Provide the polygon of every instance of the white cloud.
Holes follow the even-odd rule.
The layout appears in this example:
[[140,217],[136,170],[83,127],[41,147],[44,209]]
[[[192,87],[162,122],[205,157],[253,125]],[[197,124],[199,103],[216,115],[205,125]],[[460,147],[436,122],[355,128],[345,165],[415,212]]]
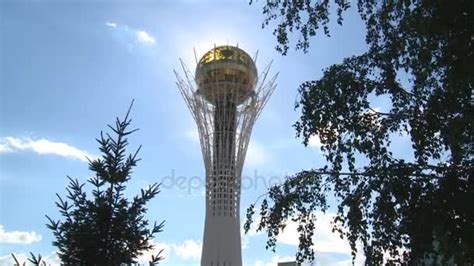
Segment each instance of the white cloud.
[[7,144],[1,143],[0,144],[0,154],[3,153],[11,152],[13,151]]
[[311,147],[315,148],[319,148],[323,145],[322,144],[318,135],[313,135],[309,137],[308,141],[308,145]]
[[164,250],[163,251],[160,256],[163,257],[163,260],[159,262],[166,262],[166,261],[169,257],[171,249],[170,245],[166,243],[160,242],[155,243],[153,240],[151,242],[154,247],[154,248],[148,251],[142,252],[144,253],[140,256],[139,256],[137,260],[139,264],[147,265],[150,260],[151,260],[151,255],[156,256],[160,250]]
[[4,226],[0,224],[0,244],[31,244],[35,242],[39,242],[40,241],[42,237],[38,233],[31,231],[32,232],[18,231],[5,231]]
[[117,23],[111,22],[106,22],[105,25],[109,27],[116,28],[117,28]]
[[[332,228],[331,222],[333,221],[334,213],[327,213],[317,212],[316,215],[315,232],[313,240],[315,247],[316,251],[322,252],[341,253],[345,253],[350,254],[350,247],[346,239],[341,239],[337,232],[333,233]],[[298,225],[297,222],[289,221],[286,226],[284,231],[277,236],[278,243],[283,243],[289,245],[297,246],[299,243],[298,235],[299,236],[297,229]]]
[[[259,221],[261,217],[262,216],[258,215],[252,219],[255,221],[250,225],[250,228],[246,234],[243,226],[239,227],[241,228],[241,233],[242,249],[247,249],[249,246],[250,242],[250,238],[254,236],[261,235],[265,232],[261,231],[258,231],[257,233],[257,221]],[[245,222],[245,220],[242,220],[241,224],[242,226]]]
[[58,252],[52,252],[52,253],[44,258],[44,260],[47,264],[49,266],[58,266],[62,263],[61,262],[57,253]]
[[13,152],[18,150],[31,151],[41,155],[48,154],[52,154],[60,156],[69,158],[76,159],[87,162],[87,157],[91,159],[96,157],[84,151],[77,148],[64,143],[51,141],[44,139],[38,139],[34,140],[30,138],[5,137],[0,139],[0,153]]
[[[150,260],[152,255],[156,255],[160,250],[164,251],[160,254],[164,259],[159,262],[165,263],[170,256],[171,246],[165,243],[156,243],[153,241],[150,242],[154,245],[153,249],[145,252],[140,256],[139,256],[137,260],[140,265],[147,265]],[[43,257],[43,261],[45,261],[48,266],[58,266],[62,264],[56,252],[52,252],[50,255]],[[0,255],[0,266],[10,266],[15,264],[14,260],[10,254],[6,255]],[[15,256],[20,264],[23,265],[24,262],[26,266],[27,265],[33,265],[27,260],[30,256],[29,254],[21,253],[15,253]]]
[[141,30],[136,29],[128,26],[129,25],[119,25],[118,23],[107,21],[105,24],[106,26],[111,28],[115,30],[119,35],[120,36],[125,39],[129,46],[133,46],[137,43],[148,45],[154,45],[156,42],[155,38],[149,33],[147,31]]
[[268,159],[268,153],[263,146],[259,144],[259,143],[253,140],[250,140],[246,156],[245,163],[246,166],[259,166],[264,164],[267,163]]
[[[333,213],[327,213],[317,212],[316,214],[317,220],[315,224],[315,234],[313,238],[314,247],[316,252],[316,257],[315,259],[316,265],[326,266],[333,265],[343,266],[344,265],[352,265],[352,260],[346,258],[350,258],[351,254],[350,246],[346,239],[341,239],[338,233],[332,233],[332,227],[331,223],[335,214]],[[298,225],[296,222],[288,221],[284,231],[277,236],[277,244],[284,244],[297,247],[299,243],[299,234],[297,230]],[[276,266],[277,262],[294,261],[296,257],[292,256],[280,256],[273,256],[270,261],[258,260],[252,265],[261,266]],[[254,227],[252,228],[246,236],[242,234],[243,244],[248,245],[253,236],[256,236],[262,234],[262,232],[256,232]],[[358,253],[355,261],[355,265],[364,265],[365,258],[362,251],[362,247],[358,245]],[[341,253],[348,256],[341,259]],[[260,217],[256,217],[254,221],[258,221]],[[312,264],[307,264],[303,263],[303,265],[310,265]]]
[[[51,254],[47,256],[42,258],[42,262],[43,261],[49,266],[59,266],[60,262],[59,257],[56,252],[52,252]],[[30,254],[20,253],[16,253],[15,256],[18,261],[21,265],[33,265],[32,263],[28,261],[28,258],[30,258]],[[15,265],[15,262],[11,254],[3,256],[0,256],[0,266],[8,266]]]
[[196,261],[200,259],[202,248],[202,243],[198,241],[192,240],[187,240],[182,244],[178,245],[174,244],[173,247],[174,253],[182,259],[185,260],[192,260]]
[[[7,254],[9,255],[0,256],[0,266],[7,266],[16,265],[15,261],[11,255],[12,254]],[[15,254],[16,259],[17,259],[21,266],[24,262],[26,266],[27,265],[31,265],[28,260],[28,255],[23,253],[19,254]]]
[[[258,235],[261,235],[265,232],[261,231],[257,231],[258,221],[260,221],[261,217],[260,215],[256,215],[256,216],[252,218],[254,222],[250,225],[250,228],[246,234],[242,225],[241,228],[241,235],[244,236],[248,236],[250,237]],[[246,219],[242,220],[241,224],[244,224],[246,220],[244,220]]]
[[290,256],[283,256],[275,255],[267,262],[265,262],[261,260],[257,260],[254,264],[256,266],[274,266],[278,265],[279,262],[288,262],[295,261],[295,258]]
[[136,32],[137,40],[140,42],[147,44],[151,44],[151,45],[155,44],[155,38],[150,35],[150,34],[145,31],[144,31],[141,30]]

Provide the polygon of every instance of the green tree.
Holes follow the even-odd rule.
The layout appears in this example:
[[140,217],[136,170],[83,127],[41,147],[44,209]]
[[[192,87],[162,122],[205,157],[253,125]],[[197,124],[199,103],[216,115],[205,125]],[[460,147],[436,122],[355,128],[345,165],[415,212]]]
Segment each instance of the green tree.
[[[140,195],[136,196],[131,200],[125,198],[124,193],[131,174],[138,161],[137,155],[141,147],[134,153],[127,156],[126,149],[128,142],[127,136],[138,130],[127,130],[132,120],[128,118],[130,109],[124,119],[116,118],[115,127],[108,125],[114,135],[101,133],[100,139],[96,139],[100,146],[101,157],[89,161],[89,169],[95,173],[88,181],[93,187],[91,200],[88,198],[84,189],[84,184],[80,184],[78,180],[68,177],[70,181],[67,191],[67,198],[73,203],[70,203],[57,194],[58,199],[56,205],[64,219],[63,221],[55,221],[46,215],[50,223],[46,226],[53,231],[56,239],[52,244],[58,248],[59,259],[66,265],[118,265],[135,263],[138,256],[144,251],[151,250],[153,246],[151,240],[155,234],[161,232],[165,223],[155,224],[148,229],[149,222],[145,218],[146,211],[145,204],[159,193],[159,184],[155,183],[146,189],[142,189]],[[161,259],[161,250],[156,256],[152,256],[150,265],[157,264]]]
[[[45,262],[40,254],[37,255],[39,256],[35,256],[31,251],[30,254],[30,258],[28,258],[28,261],[34,265],[37,266],[43,265],[41,266],[47,266],[46,262]],[[24,266],[26,265],[26,261],[21,264],[13,253],[11,253],[11,255],[14,261],[14,266],[19,266],[23,265]]]
[[[298,32],[300,37],[295,46],[296,50],[308,51],[312,37],[322,28],[325,35],[330,36],[330,19],[335,18],[342,25],[344,13],[354,2],[365,25],[368,49],[365,53],[345,58],[341,64],[329,66],[320,79],[304,82],[299,88],[300,97],[295,107],[301,111],[301,118],[293,125],[305,144],[314,134],[320,138],[327,163],[324,167],[301,172],[289,177],[283,184],[270,188],[260,207],[261,218],[257,223],[259,230],[266,230],[268,234],[267,247],[274,249],[277,236],[290,218],[299,223],[300,242],[297,259],[314,259],[313,239],[315,211],[328,209],[328,197],[335,197],[338,205],[333,228],[349,241],[354,259],[357,251],[357,244],[361,242],[367,265],[379,265],[385,263],[421,264],[428,261],[432,264],[456,263],[460,265],[474,264],[474,209],[471,205],[474,200],[473,142],[474,26],[474,0],[449,1],[439,0],[360,0],[356,1],[334,0],[309,1],[267,0],[263,7],[264,27],[276,20],[277,50],[285,56],[290,46],[290,32]],[[414,160],[409,161],[397,157],[392,153],[391,142],[396,135],[402,135],[411,140]],[[376,111],[368,97],[383,97],[392,101],[388,111]],[[249,229],[255,210],[255,203],[248,210],[245,228]]]

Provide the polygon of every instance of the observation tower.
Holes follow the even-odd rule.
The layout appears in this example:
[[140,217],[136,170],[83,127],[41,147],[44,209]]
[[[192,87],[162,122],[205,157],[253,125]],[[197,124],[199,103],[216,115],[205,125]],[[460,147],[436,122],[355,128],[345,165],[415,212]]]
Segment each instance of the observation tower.
[[258,75],[255,61],[244,51],[237,47],[227,45],[215,47],[206,53],[197,63],[194,76],[181,61],[184,77],[175,72],[178,87],[197,124],[206,174],[206,211],[201,262],[201,266],[242,266],[240,226],[240,209],[241,175],[247,149],[253,125],[276,86],[275,82],[277,74],[272,77],[268,76],[270,64]]

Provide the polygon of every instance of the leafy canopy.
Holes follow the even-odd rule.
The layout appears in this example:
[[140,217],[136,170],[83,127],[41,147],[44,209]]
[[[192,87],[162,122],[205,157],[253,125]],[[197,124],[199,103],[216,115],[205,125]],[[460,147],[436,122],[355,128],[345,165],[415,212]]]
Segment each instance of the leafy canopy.
[[[87,182],[93,186],[92,193],[93,198],[88,198],[84,189],[84,184],[80,184],[78,180],[68,177],[70,181],[67,191],[67,197],[72,203],[64,199],[57,194],[58,200],[56,204],[64,220],[60,221],[55,221],[47,216],[49,223],[47,227],[52,230],[56,239],[52,244],[58,248],[59,259],[66,265],[118,265],[135,263],[137,258],[144,251],[152,250],[153,246],[151,241],[155,234],[161,232],[164,225],[164,221],[159,224],[155,223],[148,229],[149,222],[144,218],[147,210],[145,205],[159,193],[159,184],[155,183],[146,189],[142,189],[140,194],[129,200],[124,195],[126,184],[129,180],[133,169],[139,160],[137,155],[141,147],[133,154],[126,155],[126,148],[128,144],[128,136],[138,129],[127,130],[132,120],[128,118],[130,109],[123,120],[117,118],[114,127],[108,126],[114,135],[101,133],[100,139],[97,139],[102,156],[89,162],[89,169],[95,174]],[[162,259],[161,252],[151,258],[150,265],[156,264]]]
[[[367,52],[346,58],[341,64],[329,66],[321,78],[303,83],[298,89],[300,97],[295,107],[301,111],[301,116],[294,126],[305,146],[312,135],[320,138],[327,163],[324,167],[301,172],[290,177],[281,185],[272,187],[261,204],[258,228],[268,232],[268,248],[275,248],[276,238],[290,218],[299,223],[300,243],[297,255],[298,260],[314,259],[313,241],[315,210],[328,211],[328,197],[336,197],[338,204],[333,229],[349,241],[354,259],[360,242],[368,265],[397,262],[418,264],[422,261],[441,264],[452,262],[462,265],[474,262],[474,209],[470,205],[474,200],[473,142],[474,26],[474,1],[368,0],[351,1],[337,0],[306,1],[268,0],[263,6],[264,26],[275,20],[277,24],[275,31],[278,51],[285,55],[289,47],[291,31],[300,33],[295,49],[307,52],[312,38],[320,28],[329,36],[329,23],[334,10],[338,24],[343,24],[344,12],[355,4],[366,28]],[[411,141],[413,160],[394,156],[392,140],[396,135]],[[370,99],[376,97],[390,98],[391,106],[385,111],[377,110]],[[248,230],[256,207],[251,205],[247,214],[246,230]]]

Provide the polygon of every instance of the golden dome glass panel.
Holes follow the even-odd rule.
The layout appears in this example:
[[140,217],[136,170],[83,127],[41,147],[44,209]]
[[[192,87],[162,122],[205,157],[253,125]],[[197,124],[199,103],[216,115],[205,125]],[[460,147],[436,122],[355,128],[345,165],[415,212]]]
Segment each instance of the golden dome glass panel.
[[198,93],[204,96],[209,102],[214,103],[224,99],[233,101],[239,104],[246,100],[253,92],[257,78],[257,70],[254,62],[250,56],[244,51],[237,47],[225,45],[213,48],[202,56],[197,66],[195,76],[198,87]]

